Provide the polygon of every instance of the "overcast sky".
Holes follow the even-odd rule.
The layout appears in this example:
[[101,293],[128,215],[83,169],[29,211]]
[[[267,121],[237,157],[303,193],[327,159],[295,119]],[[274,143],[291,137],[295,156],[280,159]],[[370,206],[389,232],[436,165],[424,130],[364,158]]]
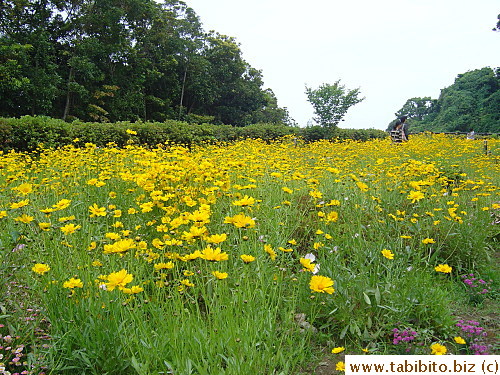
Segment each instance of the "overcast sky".
[[311,0],[307,1],[285,0],[184,0],[198,15],[206,31],[213,30],[225,35],[235,37],[243,53],[243,58],[254,68],[262,70],[265,88],[271,88],[277,97],[279,106],[288,108],[290,114],[300,126],[306,126],[315,114],[305,94],[305,85],[315,88],[324,83],[333,83],[339,79],[348,88],[359,88],[366,99],[350,109],[340,127],[349,128],[372,128],[384,129],[408,98],[429,96],[436,99],[444,87],[451,85],[458,74],[479,68],[500,66],[500,32],[493,32],[500,9],[500,0]]

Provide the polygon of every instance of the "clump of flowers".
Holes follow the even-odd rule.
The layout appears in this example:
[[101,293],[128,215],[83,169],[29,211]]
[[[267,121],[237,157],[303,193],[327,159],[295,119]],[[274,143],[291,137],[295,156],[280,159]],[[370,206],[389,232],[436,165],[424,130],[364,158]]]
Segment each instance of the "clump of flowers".
[[[19,336],[3,335],[0,332],[0,374],[15,374],[22,375],[32,373],[27,370],[28,366],[26,349],[25,345],[18,343],[20,338]],[[4,328],[4,325],[0,323],[0,328]]]
[[[489,355],[488,346],[481,343],[481,339],[487,336],[487,333],[483,327],[481,327],[479,322],[472,320],[461,320],[455,325],[461,329],[461,334],[467,337],[467,340],[461,340],[466,342],[464,344],[469,344],[468,348],[470,352],[476,355]],[[459,343],[456,339],[455,342]]]
[[489,283],[483,279],[475,277],[473,273],[465,275],[462,276],[463,281],[466,286],[466,290],[469,297],[470,302],[474,304],[479,304],[484,301],[485,297],[489,292]]
[[403,348],[406,353],[411,353],[414,348],[414,341],[417,336],[417,332],[412,329],[405,329],[401,330],[397,328],[392,329],[393,335],[393,344]]

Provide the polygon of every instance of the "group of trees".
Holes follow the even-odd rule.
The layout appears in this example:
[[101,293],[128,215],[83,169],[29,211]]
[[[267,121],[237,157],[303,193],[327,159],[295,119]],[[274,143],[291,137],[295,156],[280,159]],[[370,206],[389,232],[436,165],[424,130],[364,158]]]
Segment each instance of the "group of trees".
[[433,99],[429,97],[408,99],[402,108],[397,112],[395,116],[407,115],[413,132],[423,131],[446,132],[468,132],[472,130],[482,133],[500,133],[500,68],[494,69],[487,67],[459,74],[452,85],[443,89],[438,99]]
[[153,0],[4,0],[0,2],[0,116],[43,115],[69,120],[76,118],[86,121],[110,121],[127,120],[160,121],[171,119],[230,124],[240,126],[258,122],[291,122],[287,110],[278,106],[276,97],[270,89],[263,89],[262,73],[248,64],[243,58],[238,44],[234,38],[203,30],[196,13],[180,0],[165,0],[161,3]]

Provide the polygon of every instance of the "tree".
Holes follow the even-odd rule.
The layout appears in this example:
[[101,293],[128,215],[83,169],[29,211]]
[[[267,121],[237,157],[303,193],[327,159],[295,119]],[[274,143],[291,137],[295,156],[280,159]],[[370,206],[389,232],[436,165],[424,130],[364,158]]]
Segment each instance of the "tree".
[[478,69],[458,75],[453,84],[443,89],[438,99],[422,98],[416,98],[408,99],[404,106],[395,115],[408,115],[411,119],[411,128],[413,132],[424,131],[447,132],[467,132],[471,130],[478,132],[500,132],[500,69],[487,68]]
[[243,59],[239,45],[233,38],[215,33],[205,33],[195,12],[181,0],[18,0],[0,0],[0,116],[45,115],[71,120],[77,118],[86,121],[163,121],[167,119],[202,121],[209,119],[214,122],[244,126],[257,120],[276,121],[287,116],[286,111],[278,107],[274,96],[264,90],[261,71],[253,68]]
[[340,83],[340,79],[333,84],[323,84],[316,89],[312,89],[306,86],[306,93],[308,100],[312,105],[316,116],[314,120],[322,126],[325,127],[336,127],[343,118],[350,107],[364,100],[364,97],[360,99],[360,89],[358,88],[350,90]]
[[395,113],[396,117],[400,117],[404,115],[408,116],[408,118],[414,118],[418,120],[423,120],[425,116],[426,116],[434,111],[434,107],[436,103],[436,100],[429,97],[419,98],[410,98],[399,111]]
[[252,118],[252,123],[260,123],[283,124],[291,126],[295,125],[295,120],[290,117],[287,107],[282,108],[278,106],[278,102],[276,97],[274,93],[271,89],[266,89],[265,92],[267,104],[264,107],[254,112]]

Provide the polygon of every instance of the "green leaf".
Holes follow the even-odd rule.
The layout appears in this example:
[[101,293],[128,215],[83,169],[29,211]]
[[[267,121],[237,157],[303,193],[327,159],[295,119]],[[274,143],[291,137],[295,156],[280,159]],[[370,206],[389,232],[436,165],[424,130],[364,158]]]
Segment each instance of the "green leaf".
[[349,329],[349,325],[346,325],[342,331],[341,331],[340,335],[340,339],[343,339],[344,338],[346,334],[348,329]]
[[377,305],[379,305],[381,300],[381,295],[379,287],[377,286],[375,290],[375,294],[374,292],[375,298]]
[[365,302],[369,305],[371,305],[371,301],[368,295],[364,292],[363,291],[363,295]]

